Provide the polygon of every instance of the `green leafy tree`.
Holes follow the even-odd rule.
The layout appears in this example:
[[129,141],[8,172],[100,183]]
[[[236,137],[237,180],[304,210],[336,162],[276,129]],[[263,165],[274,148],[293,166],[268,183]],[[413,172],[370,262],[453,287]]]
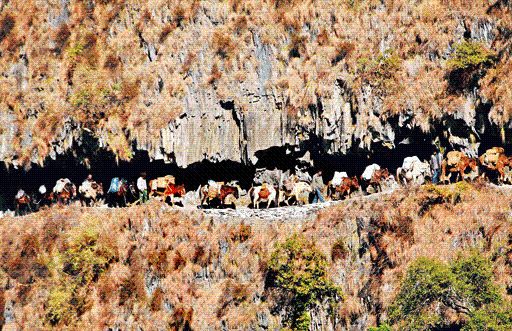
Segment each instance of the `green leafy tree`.
[[451,265],[451,269],[456,278],[456,290],[460,297],[462,297],[471,311],[484,305],[499,301],[500,297],[497,289],[493,282],[493,277],[492,266],[489,260],[478,254],[478,252],[474,252],[467,256],[459,256]]
[[462,329],[464,331],[507,331],[512,330],[512,304],[508,303],[500,303],[496,304],[488,305],[476,311],[467,323]]
[[376,327],[371,327],[367,330],[370,331],[392,331],[392,328],[387,324],[383,324]]
[[327,273],[328,262],[325,256],[314,245],[302,236],[294,235],[283,243],[277,246],[270,259],[268,274],[270,286],[282,291],[288,299],[286,306],[289,311],[288,322],[291,328],[295,330],[308,330],[311,322],[310,309],[319,304],[328,301],[333,304],[342,297],[341,290],[328,278]]
[[420,258],[411,264],[403,281],[398,295],[389,309],[389,320],[401,329],[414,330],[425,330],[436,328],[449,327],[451,322],[444,315],[449,310],[470,317],[474,315],[485,305],[501,302],[498,291],[493,282],[492,266],[489,260],[481,256],[477,252],[473,252],[467,256],[460,256],[449,265],[436,259]]
[[453,53],[449,59],[447,63],[448,66],[451,70],[476,68],[482,65],[487,65],[492,63],[494,55],[491,51],[487,49],[480,43],[469,41],[466,40],[456,45]]
[[390,321],[401,326],[406,326],[412,330],[421,330],[431,327],[442,326],[442,319],[437,315],[431,313],[433,307],[440,305],[448,306],[452,300],[456,281],[449,267],[440,261],[426,258],[420,258],[411,265],[408,270],[400,291],[394,303],[390,308],[389,313]]

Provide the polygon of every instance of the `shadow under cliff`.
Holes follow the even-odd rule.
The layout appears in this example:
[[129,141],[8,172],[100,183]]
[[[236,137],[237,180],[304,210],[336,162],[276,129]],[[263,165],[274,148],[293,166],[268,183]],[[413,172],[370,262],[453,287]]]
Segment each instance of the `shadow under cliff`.
[[[217,181],[238,180],[242,188],[250,188],[257,168],[292,170],[297,166],[305,167],[312,174],[319,169],[323,170],[323,178],[326,183],[331,179],[335,171],[345,171],[351,176],[360,175],[369,164],[376,163],[394,173],[397,167],[401,166],[405,157],[417,155],[421,160],[428,160],[434,148],[433,141],[438,138],[442,146],[451,149],[446,133],[449,128],[453,134],[467,136],[472,133],[458,120],[440,121],[432,132],[425,133],[418,129],[408,129],[396,125],[394,148],[389,148],[380,143],[374,143],[369,150],[359,148],[359,141],[354,141],[352,147],[346,154],[336,153],[329,153],[331,142],[309,133],[309,138],[298,145],[288,145],[261,150],[255,153],[257,161],[254,165],[231,161],[213,162],[206,160],[194,163],[183,169],[174,164],[167,164],[163,161],[151,161],[147,152],[135,150],[131,162],[116,161],[115,155],[100,146],[95,138],[85,133],[72,150],[62,155],[58,155],[55,160],[48,159],[43,167],[35,165],[29,170],[1,167],[0,172],[0,210],[14,209],[14,197],[18,189],[22,188],[28,193],[36,192],[40,185],[45,185],[50,191],[59,178],[69,178],[73,183],[80,184],[90,172],[96,180],[103,183],[106,190],[112,177],[122,177],[134,182],[141,172],[146,172],[149,179],[170,174],[175,175],[177,183],[185,184],[187,191],[195,190],[210,179]],[[512,145],[506,140],[502,143],[500,128],[489,125],[485,114],[489,111],[480,108],[477,118],[477,128],[487,125],[484,133],[475,132],[480,142],[479,152],[494,146],[504,146],[508,153],[512,152]]]

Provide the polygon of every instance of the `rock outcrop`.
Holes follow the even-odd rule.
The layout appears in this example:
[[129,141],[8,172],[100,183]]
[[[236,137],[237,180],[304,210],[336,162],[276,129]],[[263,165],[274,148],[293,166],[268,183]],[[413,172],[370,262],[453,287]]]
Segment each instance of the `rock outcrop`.
[[[330,1],[258,3],[247,0],[237,4],[187,1],[177,6],[151,1],[146,4],[129,4],[119,0],[107,3],[59,1],[35,8],[20,1],[2,3],[0,45],[3,53],[0,63],[2,94],[1,110],[0,160],[14,164],[43,163],[45,159],[72,148],[86,129],[92,132],[102,145],[124,159],[130,159],[137,150],[147,150],[151,158],[173,162],[182,167],[204,160],[228,160],[250,164],[257,162],[257,152],[280,146],[301,149],[302,142],[317,139],[325,153],[345,153],[355,148],[370,149],[376,144],[393,148],[409,133],[419,129],[431,137],[440,136],[453,145],[475,151],[479,135],[487,134],[489,124],[507,128],[509,99],[494,95],[506,82],[491,80],[496,89],[482,92],[479,82],[490,67],[497,66],[492,75],[499,75],[509,61],[507,4],[477,4],[460,8],[433,1],[436,15],[426,9],[427,4],[361,4],[362,8]],[[487,58],[457,71],[447,64],[465,40]]]

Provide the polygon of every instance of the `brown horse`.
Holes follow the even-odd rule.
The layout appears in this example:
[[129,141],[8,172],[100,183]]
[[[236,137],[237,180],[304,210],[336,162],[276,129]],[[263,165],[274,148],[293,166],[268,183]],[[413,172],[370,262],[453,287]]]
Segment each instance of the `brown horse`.
[[[512,165],[512,157],[508,157],[504,154],[500,154],[496,156],[496,158],[491,161],[496,161],[494,162],[488,162],[484,159],[485,154],[479,158],[480,162],[481,165],[489,170],[493,170],[498,172],[499,176],[498,181],[502,183],[505,181],[505,171],[506,167],[511,167]],[[486,177],[486,175],[484,172],[483,176]]]
[[383,169],[379,169],[374,172],[369,182],[369,185],[373,187],[376,191],[377,192],[382,192],[382,182],[390,178],[390,174],[387,168]]
[[177,197],[184,197],[186,193],[185,186],[183,185],[177,185],[172,183],[168,183],[165,189],[163,201],[166,201],[169,196],[171,204],[172,205],[174,205],[174,198]]
[[[226,207],[226,200],[229,196],[233,196],[235,199],[239,199],[239,189],[237,186],[224,184],[222,183],[217,183],[217,185],[212,185],[208,184],[200,188],[201,198],[201,205],[202,207],[206,201],[208,207],[212,207],[212,201],[218,199],[221,207]],[[235,208],[234,202],[230,205]]]
[[[226,185],[222,185],[220,190],[220,194],[219,197],[222,205],[226,207],[226,199],[231,195],[236,199],[240,198],[239,197],[239,191],[238,187],[234,186]],[[232,202],[231,206],[234,210],[236,207],[234,202]]]
[[68,205],[71,203],[72,199],[76,197],[77,193],[75,184],[70,183],[66,183],[63,188],[62,191],[58,192],[55,193],[57,201],[59,205],[65,204]]
[[97,203],[99,199],[103,196],[104,192],[102,183],[97,182],[93,181],[88,186],[83,184],[79,188],[80,201],[83,206],[92,206]]
[[328,195],[334,200],[338,200],[344,198],[345,196],[349,198],[350,198],[351,193],[358,190],[360,187],[360,185],[358,180],[355,176],[351,178],[347,177],[343,178],[341,184],[335,187],[329,187],[330,194]]
[[[442,165],[442,173],[441,177],[442,181],[450,183],[451,173],[457,173],[456,181],[463,180],[467,177],[466,174],[466,170],[469,169],[473,172],[478,173],[478,164],[477,159],[469,158],[465,154],[458,152],[457,157],[453,157],[454,161],[450,162],[450,151],[448,154],[448,160],[443,160]],[[446,173],[449,172],[450,174]]]

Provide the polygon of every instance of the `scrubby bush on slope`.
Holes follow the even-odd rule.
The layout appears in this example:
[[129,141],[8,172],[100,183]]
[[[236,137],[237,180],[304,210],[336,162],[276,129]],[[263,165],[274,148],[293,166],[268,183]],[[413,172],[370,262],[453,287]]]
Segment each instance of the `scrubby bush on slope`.
[[[412,263],[402,283],[400,291],[395,301],[389,308],[389,319],[401,329],[412,330],[425,330],[450,327],[454,324],[465,324],[464,320],[471,318],[475,315],[480,315],[485,306],[500,303],[502,299],[494,282],[491,262],[474,251],[470,256],[460,256],[448,265],[436,259],[421,258]],[[481,324],[486,322],[476,317]],[[458,319],[453,317],[459,315]],[[477,323],[474,319],[473,323]]]
[[[323,210],[317,217],[309,220],[286,219],[269,221],[260,219],[211,218],[200,211],[175,211],[157,202],[125,209],[97,209],[74,207],[52,208],[20,218],[0,219],[0,317],[0,325],[27,330],[62,329],[105,329],[118,327],[123,329],[270,329],[307,327],[310,319],[312,327],[366,329],[396,320],[395,330],[408,321],[418,321],[423,313],[442,324],[478,328],[485,323],[490,331],[495,326],[507,326],[509,315],[505,309],[512,293],[512,225],[510,221],[512,197],[506,192],[483,186],[469,187],[463,192],[455,184],[442,192],[434,192],[426,188],[409,188],[375,200],[358,199],[342,202],[339,206]],[[424,263],[414,262],[419,256],[437,256],[444,261],[428,260]],[[448,197],[452,191],[461,193],[455,204]],[[424,208],[425,200],[435,196],[436,203]],[[429,310],[428,301],[439,306],[439,313]],[[427,285],[414,286],[412,279]],[[408,279],[407,266],[412,266]],[[402,289],[412,289],[408,295]],[[480,254],[469,254],[476,249]]]
[[278,303],[289,310],[287,318],[291,328],[295,330],[309,330],[311,320],[310,311],[315,305],[323,304],[326,300],[331,304],[336,304],[341,298],[342,294],[340,290],[332,281],[328,279],[327,272],[328,264],[326,256],[318,250],[315,245],[302,236],[294,235],[286,240],[284,243],[278,245],[272,255],[269,264],[269,271],[267,278],[270,287],[274,287],[285,292],[287,298],[286,302]]

